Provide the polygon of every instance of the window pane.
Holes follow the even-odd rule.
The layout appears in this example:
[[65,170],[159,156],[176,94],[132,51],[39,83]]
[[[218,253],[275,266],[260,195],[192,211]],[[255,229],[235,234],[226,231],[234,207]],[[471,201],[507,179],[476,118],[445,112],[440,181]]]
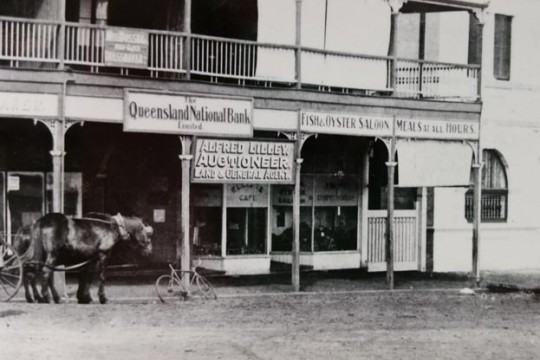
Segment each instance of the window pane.
[[[272,244],[272,251],[292,251],[293,233],[293,222],[292,207],[288,206],[275,206],[273,209]],[[302,206],[300,210],[300,251],[311,251],[311,207]]]
[[510,76],[511,45],[511,17],[497,14],[495,17],[495,32],[494,55],[494,76],[498,79],[505,80],[509,80]]
[[222,211],[221,207],[193,207],[193,232],[192,236],[193,240],[195,254],[200,255],[212,255],[221,256],[221,237]]
[[227,255],[250,254],[264,254],[266,249],[266,232],[267,208],[227,208]]
[[357,207],[347,206],[337,206],[333,207],[315,207],[315,232],[314,239],[315,251],[355,250],[357,247]]

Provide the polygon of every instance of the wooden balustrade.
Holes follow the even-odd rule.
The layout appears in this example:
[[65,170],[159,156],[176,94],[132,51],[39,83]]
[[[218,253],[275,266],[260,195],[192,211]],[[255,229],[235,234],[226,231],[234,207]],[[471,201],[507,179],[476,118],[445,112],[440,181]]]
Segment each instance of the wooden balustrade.
[[[479,66],[442,63],[411,59],[395,59],[391,57],[365,55],[300,47],[300,56],[296,57],[297,47],[288,45],[271,44],[191,34],[190,73],[203,77],[209,77],[211,81],[225,81],[229,79],[252,81],[254,85],[281,84],[281,86],[295,84],[301,79],[301,86],[315,86],[320,89],[357,90],[370,94],[387,95],[391,92],[400,97],[429,98],[471,101],[477,100],[479,92],[478,86]],[[63,59],[66,65],[88,66],[92,69],[111,66],[105,57],[106,37],[107,29],[120,29],[118,28],[76,23],[65,23],[65,51],[59,52],[58,35],[62,28],[58,22],[0,17],[0,60],[10,60],[9,66],[19,66],[20,61],[60,63]],[[136,68],[146,70],[149,75],[164,73],[183,73],[187,72],[184,55],[186,36],[180,32],[133,29],[125,30],[144,32],[148,35],[148,51],[146,64],[137,64]],[[296,73],[297,57],[301,63],[299,77]],[[391,73],[396,60],[395,74]],[[63,53],[64,59],[58,57]]]
[[[395,212],[394,223],[394,261],[398,268],[402,269],[409,267],[416,269],[418,265],[418,229],[417,214],[416,210],[399,210]],[[386,210],[368,211],[368,235],[367,258],[368,265],[372,267],[384,267],[386,263],[385,252],[386,214]]]

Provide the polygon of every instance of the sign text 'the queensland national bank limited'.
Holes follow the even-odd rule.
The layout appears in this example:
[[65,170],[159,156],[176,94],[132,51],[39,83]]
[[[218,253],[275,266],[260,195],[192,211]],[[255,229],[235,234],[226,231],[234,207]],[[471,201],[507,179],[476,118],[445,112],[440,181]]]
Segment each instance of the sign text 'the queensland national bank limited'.
[[150,92],[134,90],[126,90],[124,104],[124,130],[135,132],[164,133],[168,134],[203,135],[225,137],[231,136],[238,137],[251,137],[253,133],[253,103],[252,99],[234,98],[223,98],[185,94]]

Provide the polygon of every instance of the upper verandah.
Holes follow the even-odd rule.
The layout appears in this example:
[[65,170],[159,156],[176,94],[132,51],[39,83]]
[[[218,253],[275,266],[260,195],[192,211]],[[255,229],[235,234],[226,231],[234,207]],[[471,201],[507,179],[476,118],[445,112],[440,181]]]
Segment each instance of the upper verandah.
[[[187,2],[167,0],[69,0],[65,2],[52,0],[2,0],[0,23],[0,60],[4,66],[27,67],[51,63],[60,68],[68,67],[74,70],[140,76],[147,76],[283,88],[287,87],[368,95],[460,101],[476,101],[480,99],[480,69],[478,25],[474,12],[485,8],[485,2],[445,1],[432,0],[403,2],[399,0],[200,0]],[[393,16],[391,5],[402,4],[400,16]]]

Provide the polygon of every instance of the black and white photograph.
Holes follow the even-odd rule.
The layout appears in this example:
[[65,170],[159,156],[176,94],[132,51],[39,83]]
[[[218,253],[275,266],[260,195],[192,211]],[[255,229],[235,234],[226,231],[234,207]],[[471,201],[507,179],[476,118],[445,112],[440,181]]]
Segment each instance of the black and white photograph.
[[0,0],[0,360],[213,359],[519,360],[540,359],[540,15],[540,0]]

